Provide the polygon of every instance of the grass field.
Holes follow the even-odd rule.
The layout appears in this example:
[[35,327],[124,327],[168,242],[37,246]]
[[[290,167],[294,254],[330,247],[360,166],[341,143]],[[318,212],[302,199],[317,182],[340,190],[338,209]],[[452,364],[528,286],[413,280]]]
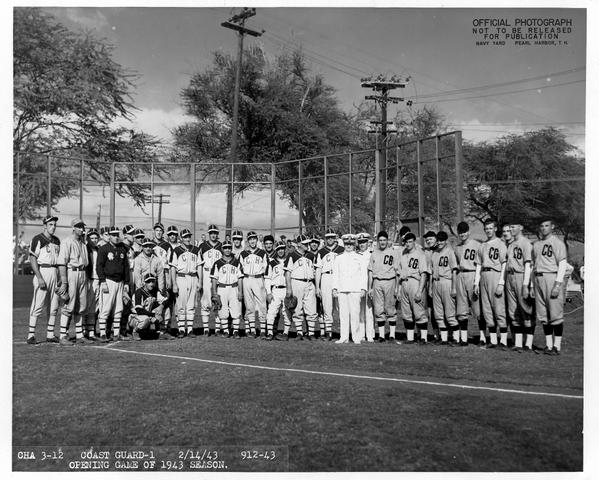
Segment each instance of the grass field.
[[[583,309],[579,307],[567,316],[562,353],[560,357],[479,349],[473,345],[465,348],[390,344],[337,345],[323,342],[266,342],[247,338],[236,340],[202,336],[166,342],[122,342],[100,346],[61,346],[43,343],[33,346],[25,344],[28,309],[19,307],[13,310],[13,445],[89,446],[106,447],[115,445],[194,448],[200,445],[272,445],[286,448],[290,457],[284,467],[292,471],[581,471],[583,461]],[[38,327],[38,338],[44,338],[45,320]],[[28,469],[27,464],[13,463],[14,470]],[[535,345],[543,346],[542,334],[538,330]]]

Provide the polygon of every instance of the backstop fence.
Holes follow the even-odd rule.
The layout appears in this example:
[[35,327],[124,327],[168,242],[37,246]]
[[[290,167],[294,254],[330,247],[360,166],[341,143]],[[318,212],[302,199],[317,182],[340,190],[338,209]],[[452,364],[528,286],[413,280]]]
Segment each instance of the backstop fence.
[[58,236],[67,236],[71,218],[81,217],[89,226],[133,224],[150,234],[154,223],[160,221],[166,226],[173,224],[190,230],[199,241],[209,225],[215,223],[223,232],[226,228],[227,192],[233,191],[233,216],[230,227],[288,237],[303,233],[323,234],[329,226],[341,233],[366,231],[372,233],[384,228],[394,235],[402,225],[407,225],[420,235],[428,228],[437,229],[463,215],[462,154],[461,132],[457,131],[378,148],[270,163],[235,163],[200,160],[196,162],[110,162],[61,154],[15,153],[14,158],[14,231],[16,247],[39,231],[44,215],[54,214],[59,217]]

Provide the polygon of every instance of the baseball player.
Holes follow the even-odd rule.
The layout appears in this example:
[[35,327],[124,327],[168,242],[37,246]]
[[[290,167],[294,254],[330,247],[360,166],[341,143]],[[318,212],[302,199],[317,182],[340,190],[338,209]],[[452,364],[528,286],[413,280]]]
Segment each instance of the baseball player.
[[[153,273],[148,272],[143,274],[141,282],[142,286],[136,289],[133,298],[133,304],[132,313],[129,319],[129,325],[133,332],[133,340],[142,340],[141,336],[150,335],[159,328],[162,322],[162,314],[163,306],[160,300],[166,301],[166,298],[162,296],[156,286],[157,279]],[[159,339],[166,339],[163,335]]]
[[96,327],[97,314],[101,307],[101,296],[99,280],[96,269],[98,249],[99,236],[97,231],[92,229],[87,234],[87,245],[89,262],[86,270],[87,276],[87,309],[85,321],[86,336],[93,341],[97,340],[95,335]]
[[241,230],[234,230],[231,235],[232,243],[233,249],[232,247],[232,252],[234,256],[238,258],[241,253],[244,249],[243,245],[242,244],[243,238],[243,234]]
[[[128,263],[129,263],[129,272],[133,272],[134,260],[138,250],[141,251],[141,247],[136,246],[135,236],[139,234],[138,230],[133,225],[129,224],[122,229],[123,239],[121,243],[126,247]],[[133,276],[129,274],[129,281],[128,290],[123,290],[123,307],[121,315],[120,333],[126,337],[129,323],[128,318],[131,312],[131,301],[130,296],[134,291],[135,287],[133,281]]]
[[[435,343],[440,342],[440,336],[438,326],[435,318],[432,298],[430,295],[430,285],[432,281],[429,275],[429,284],[427,290],[427,296],[426,303],[433,332],[433,336]],[[428,231],[423,236],[425,245],[423,249],[429,266],[432,265],[432,254],[437,248],[437,242],[436,233],[432,231]]]
[[504,290],[506,262],[507,258],[507,248],[504,242],[496,235],[497,229],[496,222],[489,219],[484,222],[484,230],[487,240],[482,244],[477,256],[474,286],[474,294],[481,297],[481,310],[490,333],[490,343],[486,348],[497,348],[497,327],[499,327],[500,337],[500,349],[507,350],[507,326],[505,312],[505,298],[503,294]]
[[145,287],[145,280],[144,280],[146,273],[152,273],[155,281],[162,296],[166,297],[166,291],[164,275],[164,267],[161,259],[156,254],[154,250],[155,244],[153,241],[148,238],[144,238],[141,243],[142,247],[142,253],[134,258],[133,273],[133,282],[136,290]]
[[228,330],[228,319],[231,315],[233,327],[233,332],[228,336],[236,339],[240,338],[239,331],[241,315],[241,303],[243,300],[243,275],[242,266],[238,258],[232,255],[232,243],[226,240],[222,245],[222,256],[217,259],[213,264],[209,273],[211,281],[211,291],[212,297],[218,297],[221,305],[218,311],[218,315],[220,322],[220,335],[224,336]]
[[400,304],[400,309],[406,331],[407,343],[414,343],[415,323],[418,327],[420,332],[420,343],[427,343],[428,321],[426,306],[427,279],[430,272],[429,264],[422,249],[416,248],[416,237],[412,232],[406,232],[403,237],[405,247],[400,257],[400,280],[397,294]]
[[[366,295],[360,299],[360,324],[362,335],[361,339],[370,343],[374,342],[375,331],[374,326],[374,319],[372,301],[371,297]],[[358,247],[357,252],[364,266],[364,270],[367,283],[368,281],[368,266],[370,261],[371,251],[369,250],[370,234],[363,232],[357,235],[357,243]]]
[[264,250],[266,253],[269,259],[270,259],[274,258],[276,253],[274,249],[274,237],[271,235],[267,235],[265,236],[264,237]]
[[258,336],[255,319],[257,312],[260,325],[260,336],[266,338],[266,293],[264,281],[264,275],[268,262],[268,257],[265,251],[257,247],[258,237],[255,231],[250,231],[247,235],[248,249],[240,253],[239,260],[241,264],[244,277],[243,286],[243,295],[245,303],[245,321],[246,335],[251,335]]
[[133,254],[133,259],[140,254],[141,254],[143,249],[142,244],[145,238],[145,234],[142,229],[136,228],[133,233],[133,242],[132,246]]
[[296,249],[288,255],[285,264],[287,289],[286,294],[287,297],[295,296],[297,299],[297,306],[294,310],[293,315],[293,319],[297,334],[296,340],[300,341],[304,339],[303,332],[303,324],[304,314],[308,325],[309,332],[308,339],[312,340],[315,325],[315,321],[317,317],[315,287],[313,282],[314,276],[314,266],[312,260],[306,256],[307,244],[306,246],[307,237],[303,235],[299,235],[296,240]]
[[[291,325],[290,312],[285,308],[284,301],[286,295],[285,260],[285,252],[286,246],[284,242],[278,241],[275,247],[275,257],[269,260],[265,275],[265,286],[267,294],[268,309],[267,310],[267,340],[280,339],[288,340],[289,329]],[[280,311],[284,320],[284,331],[282,337],[274,337],[274,322]]]
[[105,226],[100,228],[100,239],[98,243],[98,247],[100,247],[108,243],[110,234],[109,233],[109,226]]
[[564,293],[562,285],[567,265],[567,256],[565,244],[553,234],[554,224],[553,219],[545,218],[540,223],[539,227],[540,239],[533,244],[532,257],[534,272],[534,291],[536,318],[543,326],[546,342],[544,353],[550,355],[560,355],[563,330],[563,315]]
[[377,248],[373,250],[368,268],[368,281],[369,295],[372,299],[373,303],[374,315],[378,326],[379,336],[379,342],[385,342],[385,322],[388,322],[390,331],[389,338],[390,341],[395,341],[396,329],[396,297],[397,277],[399,274],[399,254],[388,242],[388,234],[384,231],[380,231],[377,236]]
[[[171,250],[180,245],[178,241],[178,230],[176,226],[172,225],[167,228],[166,233],[167,241],[162,239],[160,231],[163,227],[161,223],[157,223],[154,227],[155,238],[163,240],[162,241],[154,247],[155,254],[162,260],[163,266],[163,273],[165,281],[166,295],[168,299],[164,304],[163,315],[167,332],[170,330],[172,320],[176,318],[176,298],[172,290],[172,281],[170,271],[169,259]],[[158,231],[158,237],[156,235]]]
[[457,224],[457,232],[459,241],[455,249],[458,266],[458,271],[456,291],[456,311],[457,319],[460,329],[460,345],[467,346],[468,342],[468,319],[471,310],[473,318],[477,321],[479,329],[481,342],[486,342],[485,335],[486,325],[480,314],[480,298],[474,295],[474,282],[476,270],[476,263],[477,253],[481,245],[480,242],[470,238],[470,229],[468,223],[462,221]]
[[[529,297],[529,291],[532,257],[532,244],[522,233],[523,225],[516,221],[509,223],[511,241],[507,244],[507,257],[505,289],[507,304],[507,317],[512,326],[514,337],[514,345],[513,350],[518,352],[525,351],[532,351],[534,331],[534,323],[532,319],[532,301]],[[526,334],[525,346],[523,344],[523,334]]]
[[330,341],[332,338],[334,308],[339,304],[333,300],[332,292],[333,288],[332,281],[332,277],[333,265],[336,257],[344,252],[344,248],[339,245],[337,241],[337,234],[332,228],[328,228],[325,234],[325,247],[319,250],[316,256],[315,272],[316,296],[322,299],[325,339]]
[[43,219],[44,228],[42,233],[35,236],[30,242],[29,257],[34,275],[33,282],[34,290],[29,319],[29,328],[27,344],[36,344],[35,331],[37,321],[43,310],[50,306],[47,328],[47,342],[55,343],[59,341],[54,334],[54,327],[59,304],[59,298],[57,290],[59,280],[58,269],[60,246],[60,240],[54,235],[57,225],[58,217],[50,215]]
[[100,342],[108,342],[108,337],[106,333],[106,322],[109,316],[113,315],[113,341],[126,341],[131,339],[119,333],[123,308],[123,293],[129,291],[130,277],[129,262],[127,256],[127,247],[119,241],[119,229],[113,226],[109,230],[109,242],[98,249],[96,267],[102,294],[101,309],[99,317],[100,337]]
[[222,256],[221,243],[218,239],[219,230],[215,224],[210,224],[208,228],[208,239],[200,245],[200,252],[203,262],[203,271],[202,294],[200,302],[201,306],[201,317],[204,336],[209,334],[209,323],[210,313],[212,308],[211,297],[212,284],[210,274],[211,269],[215,262]]
[[432,280],[430,287],[434,313],[441,337],[441,345],[448,345],[448,327],[452,334],[452,341],[457,344],[459,341],[459,327],[456,317],[456,306],[455,302],[458,266],[455,253],[448,243],[448,236],[446,232],[441,231],[436,234],[437,242],[437,248],[432,254],[430,267]]
[[350,332],[354,344],[360,344],[364,333],[360,326],[360,299],[366,297],[367,279],[367,268],[361,258],[355,251],[356,237],[350,233],[342,237],[345,248],[335,259],[333,263],[332,280],[332,296],[338,299],[340,320],[340,339],[335,342],[338,344],[349,343]]
[[196,336],[193,332],[193,326],[197,293],[201,287],[203,279],[203,275],[202,266],[204,262],[201,253],[200,248],[192,244],[192,235],[191,231],[187,229],[183,229],[180,233],[182,244],[171,250],[169,262],[171,269],[171,279],[174,294],[177,295],[177,317],[178,333],[177,337],[181,338],[185,336],[192,337]]
[[67,337],[68,324],[73,316],[74,320],[76,333],[76,344],[94,343],[90,340],[85,338],[83,334],[82,316],[87,312],[87,279],[85,270],[89,262],[87,247],[83,242],[83,234],[85,227],[83,220],[75,218],[71,223],[73,230],[72,235],[61,242],[58,261],[61,284],[58,292],[61,296],[68,291],[68,300],[62,306],[62,311],[60,325],[61,330],[59,344],[64,345],[72,345],[71,341]]

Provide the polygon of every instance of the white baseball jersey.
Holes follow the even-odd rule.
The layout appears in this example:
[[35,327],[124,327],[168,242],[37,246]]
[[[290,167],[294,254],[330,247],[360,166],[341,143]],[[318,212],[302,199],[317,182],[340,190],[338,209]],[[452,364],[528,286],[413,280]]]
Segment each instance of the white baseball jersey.
[[315,267],[321,269],[322,273],[331,273],[333,269],[333,264],[337,256],[343,253],[345,249],[336,243],[333,248],[325,247],[319,250],[316,254],[316,258]]
[[311,280],[314,278],[314,267],[311,258],[299,254],[295,249],[287,258],[285,265],[285,270],[290,271],[292,279]]
[[255,276],[264,275],[268,262],[268,256],[264,250],[257,248],[253,251],[247,250],[242,251],[239,256],[239,260],[242,265],[244,275],[249,276]]
[[38,264],[45,265],[57,265],[60,249],[60,241],[57,237],[53,235],[49,238],[43,234],[38,234],[31,240],[29,252],[36,257]]

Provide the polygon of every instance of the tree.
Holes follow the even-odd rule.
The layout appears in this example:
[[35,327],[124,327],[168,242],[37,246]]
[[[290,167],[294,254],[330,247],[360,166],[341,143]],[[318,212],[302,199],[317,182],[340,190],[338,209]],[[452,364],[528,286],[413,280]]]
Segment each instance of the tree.
[[[151,136],[124,128],[112,127],[116,119],[129,119],[134,108],[130,95],[136,75],[127,71],[112,59],[112,46],[88,33],[76,33],[68,30],[51,15],[37,8],[14,8],[14,47],[13,70],[14,94],[13,117],[13,152],[20,154],[21,170],[30,173],[46,172],[46,162],[40,159],[42,154],[60,154],[66,160],[53,163],[52,203],[69,194],[77,183],[79,163],[67,160],[76,156],[87,158],[98,158],[106,162],[127,160],[145,162],[155,159],[157,142]],[[37,209],[46,204],[46,182],[33,177],[21,186],[21,198],[15,203],[17,216],[31,217]],[[108,183],[110,169],[108,163],[90,163],[91,179]],[[146,190],[137,186],[128,186],[118,189],[117,194],[132,196],[138,204],[143,204]],[[139,167],[126,167],[123,180],[135,178],[139,172]]]
[[520,219],[529,232],[536,232],[538,221],[548,215],[555,219],[559,232],[563,234],[566,242],[570,239],[584,242],[584,180],[584,161],[571,154],[576,148],[567,142],[564,133],[554,127],[518,134],[507,135],[492,143],[464,144],[465,163],[464,168],[467,183],[468,215],[482,222],[489,217],[501,222],[514,218]]
[[[301,50],[269,59],[259,47],[252,47],[244,50],[240,91],[238,161],[248,164],[259,162],[276,162],[334,153],[357,148],[364,135],[353,118],[341,111],[332,86],[326,84],[322,76],[310,74]],[[231,55],[215,52],[214,65],[208,70],[192,76],[189,86],[182,90],[182,101],[187,114],[196,117],[194,121],[178,127],[174,132],[177,146],[188,151],[190,156],[226,162],[228,158],[232,116],[235,60]],[[324,223],[323,192],[322,181],[316,180],[303,184],[302,215],[304,225],[314,228]],[[298,178],[298,164],[293,162],[276,167],[277,178],[282,195],[293,207],[300,208],[298,183],[282,181]],[[240,165],[236,167],[236,180],[248,182],[269,179],[270,167]],[[339,204],[343,194],[342,189],[331,189],[331,221],[342,219],[344,207]],[[302,176],[323,175],[323,160],[306,162],[303,166]],[[205,171],[202,175],[228,178],[229,174],[224,167]],[[249,188],[249,184],[236,184],[234,194],[238,194]],[[332,162],[331,173],[344,170]],[[357,181],[354,189],[362,188]]]

